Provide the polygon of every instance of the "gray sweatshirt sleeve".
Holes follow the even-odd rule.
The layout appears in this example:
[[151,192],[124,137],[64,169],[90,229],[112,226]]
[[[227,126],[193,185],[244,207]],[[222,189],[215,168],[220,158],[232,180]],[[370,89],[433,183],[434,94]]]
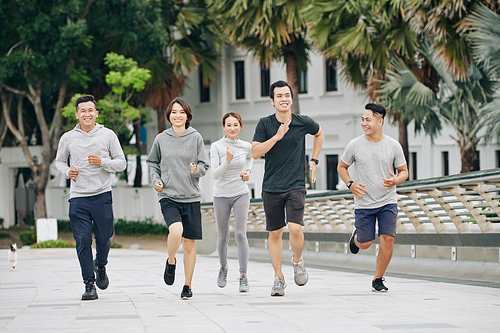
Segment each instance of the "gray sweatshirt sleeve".
[[66,176],[66,178],[69,178],[69,174],[70,168],[68,165],[67,161],[69,156],[69,152],[68,148],[65,143],[64,136],[60,139],[58,146],[58,148],[56,158],[56,167],[59,171],[60,172]]
[[192,174],[192,176],[197,177],[202,177],[205,175],[209,168],[208,159],[205,149],[202,137],[199,134],[197,141],[197,155],[198,159],[197,163],[197,167],[196,171]]
[[219,150],[216,143],[211,144],[211,150],[210,154],[211,160],[211,168],[214,179],[217,179],[221,177],[227,169],[229,165],[225,159],[223,161],[220,165],[220,157]]
[[155,138],[154,142],[151,149],[147,159],[146,162],[149,167],[150,171],[150,177],[153,185],[158,184],[156,183],[161,182],[161,169],[160,167],[161,155],[157,138]]
[[111,136],[109,144],[109,154],[112,158],[101,158],[101,166],[105,171],[110,172],[119,172],[125,170],[126,166],[126,162],[123,151],[120,144],[118,139],[115,133],[111,132],[110,134]]

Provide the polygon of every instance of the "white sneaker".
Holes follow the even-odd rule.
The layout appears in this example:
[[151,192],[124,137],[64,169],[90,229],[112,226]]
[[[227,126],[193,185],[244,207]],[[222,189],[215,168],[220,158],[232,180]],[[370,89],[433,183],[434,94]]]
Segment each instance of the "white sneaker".
[[227,265],[224,267],[220,267],[220,268],[217,280],[217,285],[221,288],[225,287],[227,282],[228,265],[227,267]]
[[247,292],[249,291],[249,287],[248,280],[246,276],[246,274],[243,278],[240,274],[239,283],[239,292]]
[[271,292],[271,296],[284,296],[285,293],[284,290],[285,289],[287,285],[284,279],[277,276],[274,277],[274,283]]
[[294,272],[294,279],[295,283],[299,286],[301,286],[305,285],[308,281],[308,275],[305,268],[304,262],[303,258],[299,263],[295,263],[293,262],[293,258],[292,256],[292,261]]

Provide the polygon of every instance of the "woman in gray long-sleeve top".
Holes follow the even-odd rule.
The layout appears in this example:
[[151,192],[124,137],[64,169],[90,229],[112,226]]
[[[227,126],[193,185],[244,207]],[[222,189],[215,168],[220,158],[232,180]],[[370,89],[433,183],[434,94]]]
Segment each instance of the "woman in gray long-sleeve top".
[[251,144],[238,138],[243,125],[241,117],[237,112],[229,112],[224,115],[222,120],[225,136],[211,145],[211,162],[212,174],[215,180],[213,190],[213,205],[218,231],[217,247],[219,256],[220,267],[217,282],[218,286],[222,288],[226,286],[228,273],[227,260],[228,243],[230,234],[230,218],[231,208],[234,212],[234,233],[237,244],[239,265],[239,292],[245,292],[249,291],[247,271],[249,256],[249,247],[246,232],[247,219],[250,201],[249,189],[246,183],[249,179],[253,162],[251,154]]
[[181,296],[184,300],[192,297],[191,284],[196,260],[195,239],[202,239],[201,214],[201,193],[199,185],[199,179],[206,174],[209,167],[202,136],[196,130],[189,126],[192,116],[192,112],[188,103],[180,98],[176,98],[167,106],[166,118],[173,126],[157,135],[155,139],[147,160],[152,181],[158,194],[162,213],[169,230],[167,241],[167,249],[168,255],[164,275],[164,280],[167,285],[173,285],[175,278],[176,259],[175,255],[182,242],[183,246],[185,281]]
[[[111,182],[111,173],[123,171],[127,164],[119,140],[114,132],[95,122],[98,113],[93,95],[80,96],[76,101],[76,117],[79,121],[76,127],[62,136],[59,143],[56,159],[56,166],[61,173],[71,179],[69,207],[69,216],[73,234],[75,239],[77,253],[85,286],[85,290],[81,300],[94,300],[98,298],[94,284],[94,281],[101,290],[108,288],[109,281],[106,271],[106,266],[111,243],[110,239],[113,234],[113,217]],[[96,257],[93,261],[92,252],[92,225],[93,223],[96,242]]]

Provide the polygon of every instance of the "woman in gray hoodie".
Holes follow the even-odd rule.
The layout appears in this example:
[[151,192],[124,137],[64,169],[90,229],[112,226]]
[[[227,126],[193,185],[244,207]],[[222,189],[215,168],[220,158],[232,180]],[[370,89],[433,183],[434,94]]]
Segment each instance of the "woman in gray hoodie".
[[199,178],[205,175],[209,167],[202,136],[196,130],[189,126],[192,118],[192,112],[188,103],[180,98],[174,98],[167,107],[166,118],[173,126],[157,135],[155,139],[147,160],[152,181],[158,194],[161,210],[169,230],[167,241],[167,249],[168,255],[164,275],[165,284],[170,285],[174,284],[176,263],[175,255],[181,244],[183,245],[185,281],[181,296],[184,300],[192,297],[191,284],[196,260],[195,239],[202,239],[201,212],[200,204],[201,194],[199,183]]

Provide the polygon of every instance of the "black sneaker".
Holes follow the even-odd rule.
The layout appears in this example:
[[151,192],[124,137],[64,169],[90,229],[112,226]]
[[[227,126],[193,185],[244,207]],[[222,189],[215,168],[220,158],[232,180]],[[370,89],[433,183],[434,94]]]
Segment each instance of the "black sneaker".
[[187,285],[184,285],[181,294],[181,298],[185,300],[188,299],[189,299],[193,296],[192,291]]
[[95,271],[96,275],[96,284],[98,288],[102,290],[107,289],[109,285],[109,281],[108,277],[106,273],[106,269],[105,267],[99,268],[97,266],[97,260],[96,258],[93,262],[94,273]]
[[175,263],[175,264],[172,265],[168,263],[168,258],[167,260],[164,275],[164,280],[167,285],[173,285],[175,278],[175,272],[176,264],[176,260],[174,257]]
[[354,237],[357,233],[355,228],[350,238],[349,243],[349,248],[351,253],[353,254],[357,254],[359,251],[359,247],[355,244],[354,239]]
[[384,280],[385,282],[385,278],[377,278],[379,279],[374,279],[372,282],[372,291],[375,292],[387,292],[388,290],[388,289],[383,283]]
[[98,297],[95,286],[93,281],[89,281],[85,282],[85,291],[82,295],[81,300],[94,300],[98,299]]

